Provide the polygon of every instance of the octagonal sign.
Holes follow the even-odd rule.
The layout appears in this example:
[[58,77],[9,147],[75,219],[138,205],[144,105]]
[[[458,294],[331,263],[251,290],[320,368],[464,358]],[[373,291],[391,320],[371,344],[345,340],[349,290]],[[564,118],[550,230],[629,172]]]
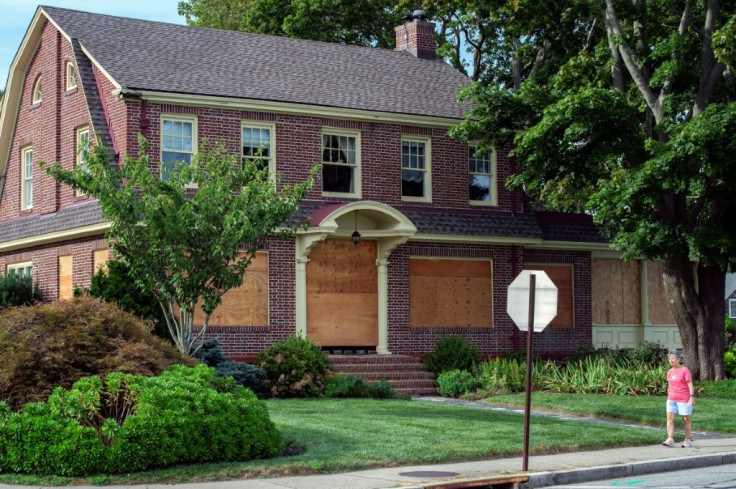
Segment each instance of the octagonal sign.
[[529,321],[529,304],[531,276],[533,273],[536,277],[533,326],[534,324],[534,332],[541,332],[557,316],[557,307],[558,289],[546,273],[540,270],[523,270],[508,287],[507,302],[507,312],[517,326],[522,331],[528,331]]

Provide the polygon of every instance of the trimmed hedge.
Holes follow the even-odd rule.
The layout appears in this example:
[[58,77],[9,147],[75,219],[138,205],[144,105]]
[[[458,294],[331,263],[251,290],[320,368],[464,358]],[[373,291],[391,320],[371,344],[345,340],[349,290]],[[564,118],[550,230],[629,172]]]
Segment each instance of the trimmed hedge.
[[177,464],[224,461],[240,461],[278,456],[284,448],[281,436],[270,419],[266,408],[250,390],[216,378],[213,368],[201,364],[193,368],[177,365],[157,377],[123,374],[110,374],[104,381],[97,377],[82,379],[69,390],[57,388],[47,402],[27,404],[22,413],[13,412],[7,404],[0,402],[0,471],[44,475],[79,476],[101,473],[121,473]]

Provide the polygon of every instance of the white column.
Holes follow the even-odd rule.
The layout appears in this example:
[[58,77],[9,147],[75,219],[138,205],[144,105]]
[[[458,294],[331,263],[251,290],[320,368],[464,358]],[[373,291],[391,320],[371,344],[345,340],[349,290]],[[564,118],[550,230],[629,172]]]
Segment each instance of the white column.
[[379,258],[376,262],[377,268],[377,281],[378,289],[377,293],[378,307],[378,344],[376,350],[378,354],[390,354],[388,347],[388,277],[387,272],[388,260]]
[[296,334],[306,338],[307,334],[307,296],[306,273],[306,265],[309,259],[304,257],[300,257],[296,259],[296,289],[295,293],[296,297],[296,305],[295,309],[296,319]]

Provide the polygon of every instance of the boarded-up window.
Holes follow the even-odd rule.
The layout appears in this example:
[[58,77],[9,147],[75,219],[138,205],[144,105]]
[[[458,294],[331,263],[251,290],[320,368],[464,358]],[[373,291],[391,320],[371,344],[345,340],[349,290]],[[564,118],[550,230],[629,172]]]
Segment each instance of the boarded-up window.
[[493,326],[492,316],[493,312],[492,297],[492,265],[490,260],[453,260],[414,258],[410,259],[410,327],[430,327],[459,328],[470,327],[487,328]]
[[639,262],[626,262],[616,259],[595,259],[592,263],[592,316],[594,324],[639,324],[641,320],[641,288],[639,272]]
[[558,297],[557,316],[550,323],[547,327],[559,329],[572,329],[574,325],[573,275],[573,266],[566,264],[559,265],[543,264],[525,264],[524,269],[531,270],[541,270],[546,273],[558,289]]
[[101,269],[107,273],[107,263],[109,259],[109,249],[98,249],[93,252],[93,273],[97,273]]
[[73,256],[69,255],[65,256],[59,256],[58,260],[59,288],[59,299],[67,299],[73,297]]
[[[268,326],[268,254],[264,252],[259,252],[247,268],[242,285],[225,293],[222,298],[222,302],[211,315],[209,322],[209,326]],[[201,326],[204,322],[204,315],[198,305],[195,310],[194,325]]]
[[647,262],[647,280],[648,302],[648,316],[649,324],[675,324],[675,321],[670,310],[669,304],[665,296],[662,277],[662,263],[658,261]]

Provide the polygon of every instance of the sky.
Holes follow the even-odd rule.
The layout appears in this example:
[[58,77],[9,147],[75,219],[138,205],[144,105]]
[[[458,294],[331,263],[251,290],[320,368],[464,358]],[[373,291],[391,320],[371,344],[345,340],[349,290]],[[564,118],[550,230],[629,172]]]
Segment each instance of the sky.
[[[181,24],[185,24],[185,19],[177,14],[177,6],[180,0],[124,0],[120,1],[106,0],[41,0],[41,5],[51,6],[119,16]],[[33,0],[0,0],[0,88],[5,87],[7,82],[9,68],[39,4]]]

